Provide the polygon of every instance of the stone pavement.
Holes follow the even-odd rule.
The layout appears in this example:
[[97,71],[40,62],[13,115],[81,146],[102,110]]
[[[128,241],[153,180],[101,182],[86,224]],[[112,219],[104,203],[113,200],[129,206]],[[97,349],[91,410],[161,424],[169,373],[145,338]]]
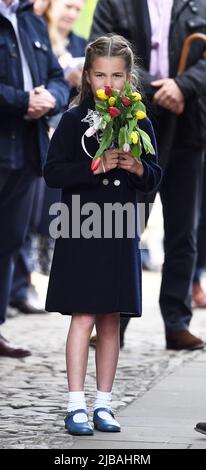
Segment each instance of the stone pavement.
[[[131,320],[125,338],[125,347],[120,353],[119,364],[113,391],[113,407],[122,425],[122,432],[115,435],[96,432],[94,436],[87,438],[69,436],[65,431],[63,424],[67,399],[66,375],[64,358],[65,342],[70,318],[55,313],[43,315],[22,315],[8,320],[2,331],[3,335],[21,345],[30,346],[33,356],[20,360],[0,358],[0,378],[1,382],[0,403],[0,448],[9,449],[38,449],[131,448],[206,448],[206,438],[192,430],[197,421],[206,420],[205,401],[206,378],[205,369],[206,355],[204,351],[189,352],[183,351],[178,352],[165,350],[163,326],[158,305],[158,296],[160,280],[160,274],[143,272],[143,318]],[[95,393],[95,378],[94,351],[90,350],[86,389],[90,413]],[[195,310],[191,326],[192,332],[206,339],[206,311]],[[45,276],[35,275],[34,280],[42,297],[45,295],[47,280]]]

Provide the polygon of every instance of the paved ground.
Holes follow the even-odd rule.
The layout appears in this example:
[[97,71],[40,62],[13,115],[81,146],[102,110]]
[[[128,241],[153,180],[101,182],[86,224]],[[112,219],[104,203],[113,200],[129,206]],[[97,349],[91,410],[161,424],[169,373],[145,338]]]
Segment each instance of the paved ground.
[[[123,427],[122,432],[117,435],[111,435],[95,432],[95,436],[88,439],[74,438],[66,433],[63,426],[67,397],[64,351],[69,319],[58,314],[36,315],[29,316],[23,315],[8,320],[2,331],[5,336],[32,349],[33,353],[31,357],[20,360],[0,358],[0,377],[1,381],[0,404],[0,448],[52,449],[111,448],[197,448],[206,448],[206,439],[192,430],[197,420],[206,420],[205,401],[206,377],[205,370],[206,352],[174,352],[165,350],[163,326],[158,307],[158,296],[160,277],[158,273],[143,273],[143,300],[144,314],[141,319],[132,319],[127,330],[125,348],[121,351],[118,369],[113,392],[113,406]],[[95,395],[95,381],[94,350],[90,352],[86,389],[89,411]],[[206,311],[195,310],[191,326],[193,332],[206,339]],[[43,298],[48,280],[43,276],[36,276],[34,279]]]

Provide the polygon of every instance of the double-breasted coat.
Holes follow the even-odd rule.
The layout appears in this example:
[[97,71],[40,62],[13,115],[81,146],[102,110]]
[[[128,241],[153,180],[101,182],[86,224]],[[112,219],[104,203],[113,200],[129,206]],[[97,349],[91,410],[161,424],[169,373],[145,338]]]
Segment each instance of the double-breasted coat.
[[[142,178],[121,169],[115,169],[99,175],[93,175],[91,168],[91,160],[84,151],[81,144],[82,135],[88,127],[88,123],[82,122],[89,109],[94,108],[94,100],[89,97],[84,100],[82,104],[65,112],[52,138],[44,171],[45,180],[50,187],[62,188],[62,201],[69,210],[69,221],[79,218],[77,205],[72,210],[72,197],[80,198],[81,223],[82,225],[91,213],[85,204],[94,203],[101,211],[102,232],[94,237],[86,238],[80,230],[79,238],[72,237],[72,228],[70,223],[69,230],[69,237],[64,238],[60,237],[56,241],[49,282],[46,304],[46,311],[58,311],[64,314],[72,314],[73,312],[97,314],[119,312],[123,315],[141,316],[141,262],[138,232],[131,239],[126,236],[126,223],[124,219],[123,236],[117,239],[113,230],[111,239],[104,237],[104,213],[105,203],[123,205],[130,202],[136,207],[137,201],[137,189],[142,192],[149,192],[154,190],[161,181],[161,170],[157,162],[157,155],[143,155],[144,174]],[[143,119],[140,126],[148,132],[156,149],[156,144],[152,126],[148,119]],[[98,141],[93,137],[89,137],[85,143],[90,154],[94,155],[98,147]]]

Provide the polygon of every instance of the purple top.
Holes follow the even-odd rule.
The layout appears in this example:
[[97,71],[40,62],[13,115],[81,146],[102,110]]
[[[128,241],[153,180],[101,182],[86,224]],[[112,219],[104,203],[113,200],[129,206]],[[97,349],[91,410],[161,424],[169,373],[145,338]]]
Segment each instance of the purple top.
[[168,78],[169,74],[168,42],[169,33],[171,17],[172,10],[173,4],[173,0],[147,0],[148,4],[151,26],[152,36],[151,41],[152,45],[150,63],[150,68],[149,70],[152,76],[153,74],[157,79],[162,78]]

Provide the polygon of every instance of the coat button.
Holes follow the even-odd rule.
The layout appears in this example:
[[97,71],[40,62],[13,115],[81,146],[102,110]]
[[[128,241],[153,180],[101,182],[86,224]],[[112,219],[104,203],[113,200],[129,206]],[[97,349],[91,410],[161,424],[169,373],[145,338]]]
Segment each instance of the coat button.
[[35,41],[34,45],[35,45],[36,48],[40,49],[41,47],[41,43],[39,41]]
[[115,181],[114,179],[114,184],[115,186],[119,186],[121,184],[120,181],[121,180],[116,179]]
[[109,180],[107,179],[103,179],[102,182],[104,186],[105,184],[105,186],[109,184]]
[[44,44],[42,46],[42,50],[46,52],[48,51],[48,47]]

